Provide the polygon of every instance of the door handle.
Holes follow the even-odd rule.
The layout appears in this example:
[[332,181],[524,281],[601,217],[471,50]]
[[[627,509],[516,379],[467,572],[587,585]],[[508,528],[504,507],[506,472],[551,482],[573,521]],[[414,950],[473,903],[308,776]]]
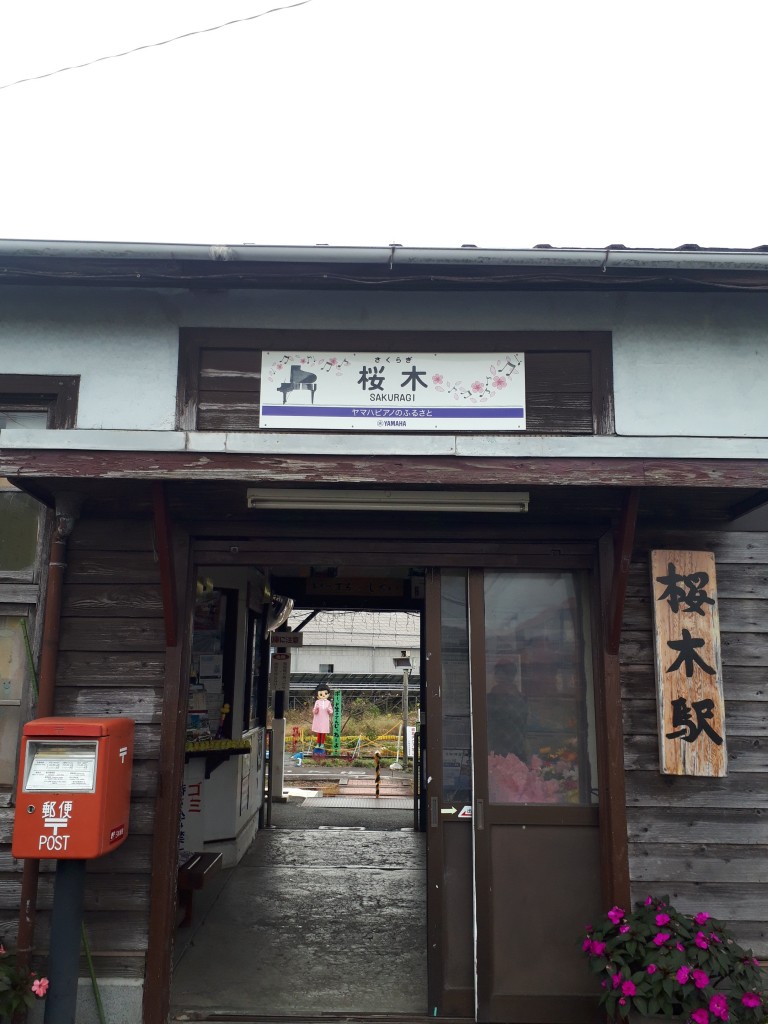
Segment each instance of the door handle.
[[475,802],[475,819],[476,829],[479,831],[484,829],[484,799],[478,798]]
[[439,820],[439,803],[437,797],[431,797],[430,802],[430,824],[432,828],[437,828]]

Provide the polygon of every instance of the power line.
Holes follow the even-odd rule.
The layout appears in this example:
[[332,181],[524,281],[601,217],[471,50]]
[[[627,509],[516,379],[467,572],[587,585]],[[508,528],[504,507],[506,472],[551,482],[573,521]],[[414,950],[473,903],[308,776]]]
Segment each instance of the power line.
[[202,29],[190,31],[162,41],[146,44],[121,52],[101,57],[76,65],[68,66],[42,74],[23,78],[0,86],[0,90],[4,90],[23,84],[55,76],[70,71],[82,69],[99,63],[124,57],[145,50],[162,46],[195,36],[212,32],[241,23],[252,21],[270,14],[302,6],[313,0],[298,0],[294,3],[273,8],[258,14],[231,20],[221,24]]

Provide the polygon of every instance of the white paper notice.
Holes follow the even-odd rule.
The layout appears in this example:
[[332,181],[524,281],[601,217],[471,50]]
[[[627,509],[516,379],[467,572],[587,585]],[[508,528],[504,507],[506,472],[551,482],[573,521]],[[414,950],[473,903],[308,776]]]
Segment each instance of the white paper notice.
[[92,749],[69,748],[60,746],[32,749],[24,791],[35,791],[93,792],[95,787],[96,761],[96,747]]

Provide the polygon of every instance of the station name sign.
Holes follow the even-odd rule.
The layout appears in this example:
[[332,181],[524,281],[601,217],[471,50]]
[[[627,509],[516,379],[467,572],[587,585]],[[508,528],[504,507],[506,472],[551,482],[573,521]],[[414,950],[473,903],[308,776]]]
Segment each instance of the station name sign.
[[714,556],[711,552],[672,550],[655,550],[650,553],[653,594],[658,723],[661,773],[669,774],[720,777],[727,774],[727,761],[718,600]]
[[260,428],[269,429],[399,431],[518,431],[526,429],[524,353],[333,353],[266,351],[262,353],[260,413]]

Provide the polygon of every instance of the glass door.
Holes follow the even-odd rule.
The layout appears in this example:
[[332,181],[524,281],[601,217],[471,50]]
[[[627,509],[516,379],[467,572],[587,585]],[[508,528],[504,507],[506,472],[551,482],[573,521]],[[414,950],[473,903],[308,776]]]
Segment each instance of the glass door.
[[470,570],[468,584],[473,770],[473,845],[475,882],[476,1010],[477,1020],[556,1024],[596,1020],[596,983],[585,967],[577,937],[601,909],[597,766],[589,576],[582,571],[548,569],[533,571]]
[[426,746],[428,974],[429,1014],[435,1017],[473,1017],[475,1004],[472,823],[472,738],[470,708],[470,681],[467,570],[428,572],[426,594],[425,646],[427,730]]

